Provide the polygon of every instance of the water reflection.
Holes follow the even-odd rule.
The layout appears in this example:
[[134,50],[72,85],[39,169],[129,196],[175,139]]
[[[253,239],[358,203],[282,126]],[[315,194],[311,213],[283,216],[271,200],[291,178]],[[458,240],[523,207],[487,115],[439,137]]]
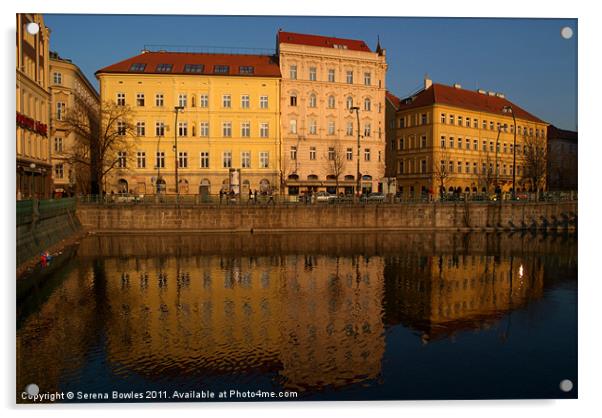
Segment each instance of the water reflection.
[[576,239],[561,236],[547,237],[525,235],[393,234],[344,235],[238,235],[166,237],[96,236],[83,241],[72,272],[36,312],[23,319],[17,336],[18,388],[35,381],[43,390],[56,390],[75,383],[91,390],[110,390],[118,382],[145,387],[153,383],[171,385],[228,382],[244,388],[286,388],[308,394],[358,385],[395,385],[383,378],[383,363],[390,354],[387,350],[387,330],[398,325],[413,331],[421,344],[452,337],[457,331],[486,329],[506,314],[543,297],[545,288],[567,277],[556,272],[576,273]]

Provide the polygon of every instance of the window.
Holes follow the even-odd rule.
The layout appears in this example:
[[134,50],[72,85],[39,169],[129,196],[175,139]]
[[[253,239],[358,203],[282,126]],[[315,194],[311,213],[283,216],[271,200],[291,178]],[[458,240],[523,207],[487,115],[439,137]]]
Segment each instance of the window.
[[54,168],[54,174],[55,178],[59,179],[63,179],[64,175],[64,168],[63,164],[56,164]]
[[260,168],[268,168],[269,166],[269,154],[267,151],[263,151],[261,152],[260,153]]
[[311,108],[315,108],[317,105],[317,100],[316,95],[312,93],[312,94],[309,95],[309,107]]
[[348,120],[346,127],[346,135],[348,136],[352,136],[353,134],[353,122],[349,121]]
[[316,67],[309,67],[309,80],[312,81],[316,81],[317,76],[317,72]]
[[296,94],[292,94],[290,97],[290,106],[297,106],[297,98]]
[[130,66],[129,71],[132,72],[142,72],[145,70],[146,66],[146,64],[144,63],[134,63]]
[[441,123],[444,124],[446,123],[446,115],[445,113],[441,113]]
[[487,129],[487,122],[488,121],[484,120],[482,122],[482,128],[483,130]]
[[335,149],[333,147],[329,147],[328,150],[328,160],[331,161],[335,160]]
[[204,66],[201,64],[185,64],[184,67],[184,72],[187,73],[202,73],[204,70]]
[[486,141],[482,141],[482,150],[483,152],[487,152],[487,145]]
[[137,122],[136,125],[136,135],[139,136],[145,136],[145,122]]
[[163,152],[157,152],[156,155],[156,161],[155,168],[165,168],[165,153]]
[[449,118],[451,126],[452,125],[456,124],[455,123],[455,119],[454,115],[450,115]]
[[364,126],[364,136],[366,137],[370,137],[371,135],[371,124],[369,123],[365,123]]
[[471,127],[471,119],[468,117],[466,117],[466,127]]
[[490,141],[489,146],[490,153],[491,152],[495,151],[494,150],[494,145],[493,141]]
[[446,148],[446,138],[445,136],[441,136],[440,147],[442,148]]
[[317,134],[317,121],[313,119],[309,121],[309,133],[314,135]]
[[371,85],[371,73],[369,72],[365,72],[364,75],[364,85],[369,86]]
[[65,111],[66,107],[64,102],[57,102],[56,105],[56,117],[58,121],[63,120],[65,115]]
[[449,140],[449,148],[452,149],[454,148],[454,137],[450,137]]
[[269,135],[269,125],[267,122],[264,122],[260,123],[260,137],[265,138],[267,138]]
[[[246,109],[248,109],[250,106],[250,99],[249,95],[242,95],[241,98],[241,108]],[[224,107],[228,107],[230,106],[225,106],[224,104]]]
[[295,146],[291,146],[290,149],[290,157],[292,161],[297,160],[297,147]]
[[127,166],[127,153],[123,151],[119,151],[118,154],[117,164],[118,168],[126,168]]
[[329,121],[328,124],[328,135],[335,135],[335,122],[333,121]]
[[424,113],[422,114],[421,115],[421,124],[423,125],[427,124],[427,115],[428,114]]
[[477,162],[476,164],[476,162],[473,162],[473,174],[478,174]]
[[316,147],[312,146],[311,148],[310,146],[310,154],[309,159],[312,160],[316,160]]
[[327,104],[328,108],[332,109],[335,108],[335,97],[331,95],[329,96],[328,97]]
[[232,155],[231,151],[224,151],[222,157],[222,162],[223,168],[231,168],[232,166]]
[[328,69],[328,81],[331,82],[335,82],[335,70],[333,69]]
[[54,72],[53,76],[53,80],[54,84],[62,84],[62,73],[58,72]]
[[146,156],[144,151],[138,151],[137,154],[137,168],[146,168]]
[[262,96],[260,96],[260,108],[263,109],[268,109],[268,96],[264,95]]
[[155,127],[155,134],[157,137],[161,137],[165,135],[165,126],[164,122],[156,122]]
[[117,124],[117,134],[121,136],[124,136],[126,133],[127,127],[126,122],[122,121],[118,121]]
[[427,146],[427,137],[425,136],[421,136],[421,148],[426,148]]
[[346,158],[348,161],[352,161],[353,159],[353,149],[351,148],[347,148],[346,151]]
[[203,137],[208,137],[209,135],[209,122],[207,121],[204,121],[200,122],[200,136]]
[[351,109],[353,106],[353,100],[352,96],[348,96],[346,100],[346,105],[347,109]]
[[420,172],[424,174],[425,173],[427,172],[427,161],[423,159],[422,161],[421,159],[421,170]]
[[292,134],[296,134],[297,132],[297,120],[290,120],[289,123],[290,129],[290,133]]
[[163,107],[164,105],[164,95],[161,93],[157,93],[155,96],[155,106],[158,107]]
[[458,116],[458,125],[461,126],[463,125],[463,118],[462,116]]
[[182,107],[186,107],[187,105],[187,95],[185,94],[179,94],[178,99],[178,106]]
[[404,174],[404,161],[399,161],[399,165],[398,170],[399,174]]
[[201,151],[203,152],[200,152],[200,168],[209,168],[209,152],[205,151]]
[[63,138],[61,137],[55,137],[54,140],[54,151],[58,153],[62,153],[63,149]]
[[366,161],[370,161],[371,157],[371,153],[370,148],[365,148],[364,153],[364,160]]
[[296,80],[297,78],[297,65],[291,65],[289,69],[289,76],[291,80]]
[[346,73],[346,80],[347,84],[353,84],[353,71],[351,70],[347,70]]
[[364,111],[370,111],[371,109],[371,100],[369,98],[365,98],[367,99],[364,99]]
[[467,162],[465,164],[465,171],[468,175],[470,172],[470,164],[471,163]]
[[156,67],[155,71],[157,72],[164,73],[168,73],[172,71],[172,64],[158,64]]
[[225,65],[215,65],[214,68],[214,73],[217,74],[228,74],[229,72],[229,66]]
[[460,149],[461,151],[462,147],[462,138],[458,138],[458,149]]
[[405,118],[400,118],[399,121],[399,128],[405,128]]
[[449,172],[452,173],[454,172],[454,165],[453,161],[449,161]]
[[252,66],[240,66],[239,69],[239,74],[243,75],[247,75],[254,74],[254,67]]
[[241,154],[241,167],[244,168],[250,168],[251,166],[251,155],[250,151],[243,151]]
[[231,137],[232,133],[232,126],[231,122],[223,122],[222,127],[222,131],[223,137]]
[[178,136],[184,137],[185,135],[186,137],[188,132],[187,127],[188,127],[187,122],[178,122]]
[[208,94],[201,94],[200,97],[200,105],[198,105],[202,108],[207,108],[208,106],[209,99]]
[[137,93],[136,98],[136,106],[143,107],[145,104],[145,97],[144,93]]
[[222,96],[222,107],[225,108],[231,108],[231,95],[227,94]]
[[489,123],[489,129],[493,131],[494,129],[494,123],[495,122],[491,121]]
[[246,121],[241,123],[241,137],[250,137],[250,122]]
[[476,140],[473,140],[473,150],[476,151],[478,150],[478,140],[474,139]]
[[[399,149],[402,150],[404,149],[404,138],[400,138],[399,141]],[[442,142],[444,148],[444,142]]]

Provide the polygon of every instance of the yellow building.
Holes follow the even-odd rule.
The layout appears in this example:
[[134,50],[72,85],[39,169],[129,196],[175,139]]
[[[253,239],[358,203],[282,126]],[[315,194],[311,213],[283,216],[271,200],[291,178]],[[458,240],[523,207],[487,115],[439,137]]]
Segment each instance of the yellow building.
[[99,116],[100,97],[96,90],[78,67],[69,60],[59,57],[57,53],[50,52],[50,86],[52,107],[50,133],[52,152],[54,195],[78,193],[89,194],[89,177],[87,167],[83,165],[74,164],[72,148],[77,144],[86,144],[89,138],[78,137],[79,132],[70,128],[65,119],[66,114],[73,109],[77,110],[77,114],[86,115],[90,120],[84,123],[99,125]]
[[[362,41],[278,31],[277,46],[282,79],[281,105],[282,109],[281,123],[283,156],[282,163],[282,180],[288,194],[294,195],[310,190],[314,191],[323,190],[335,193],[337,176],[339,181],[339,193],[353,194],[357,188],[358,156],[360,161],[359,170],[362,179],[361,188],[366,192],[375,191],[382,186],[385,167],[385,102],[386,54],[379,44],[374,52]],[[360,142],[358,150],[358,122],[354,107],[358,108],[359,118]]]
[[[105,181],[107,192],[132,192],[142,194],[152,194],[157,192],[176,193],[176,161],[178,161],[179,194],[216,194],[231,187],[245,194],[250,189],[266,192],[277,190],[280,170],[279,101],[280,73],[278,65],[273,56],[255,55],[211,54],[143,51],[141,54],[97,71],[96,75],[100,83],[101,103],[114,102],[131,108],[135,134],[131,139],[136,148],[132,155],[123,155],[117,167]],[[237,182],[242,188],[235,188]]]
[[[17,200],[29,199],[33,197],[44,198],[49,196],[51,185],[51,175],[50,146],[48,138],[48,129],[50,114],[49,70],[49,41],[50,31],[45,25],[41,14],[17,14],[16,59],[16,149],[17,155],[16,196]],[[31,24],[37,24],[37,33],[30,33],[27,27]]]
[[[541,156],[530,158],[530,150],[545,150],[547,123],[507,100],[503,94],[481,90],[475,91],[463,89],[457,83],[453,86],[434,84],[427,78],[421,91],[410,97],[401,100],[397,114],[397,134],[394,151],[397,156],[397,166],[398,192],[404,197],[416,197],[420,195],[437,194],[443,189],[447,192],[511,192],[514,155],[514,134],[515,126],[513,115],[516,119],[516,188],[517,192],[537,189],[530,175],[541,162],[532,161]],[[539,188],[545,187],[545,177],[540,178]]]

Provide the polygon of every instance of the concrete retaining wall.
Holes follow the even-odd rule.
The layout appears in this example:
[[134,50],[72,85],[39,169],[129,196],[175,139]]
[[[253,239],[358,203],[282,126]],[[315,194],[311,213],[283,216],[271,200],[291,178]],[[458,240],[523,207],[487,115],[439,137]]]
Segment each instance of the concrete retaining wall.
[[528,229],[571,229],[577,226],[577,201],[563,201],[559,202],[516,202],[512,203],[496,202],[421,203],[417,204],[376,204],[340,206],[333,205],[249,206],[194,206],[188,207],[132,205],[105,205],[79,204],[76,213],[83,227],[90,231],[138,232],[143,231],[250,231],[280,231],[311,230],[315,231],[376,229],[395,230],[475,230],[500,229],[505,230]]

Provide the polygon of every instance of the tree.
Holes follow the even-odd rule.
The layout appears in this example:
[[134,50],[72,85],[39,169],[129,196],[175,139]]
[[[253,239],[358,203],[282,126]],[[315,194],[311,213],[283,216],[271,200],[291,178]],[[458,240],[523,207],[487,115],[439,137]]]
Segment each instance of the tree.
[[530,135],[525,137],[523,145],[524,158],[523,177],[529,180],[532,188],[538,193],[545,188],[547,163],[548,159],[547,150],[547,146],[545,142],[545,138],[538,138]]
[[345,152],[342,147],[341,141],[338,138],[329,144],[328,152],[325,158],[327,162],[327,175],[332,175],[335,179],[335,194],[338,194],[339,190],[339,186],[340,178],[343,173],[345,169],[346,163],[346,156]]
[[449,169],[449,164],[450,156],[447,151],[442,151],[440,155],[441,160],[439,165],[433,161],[433,169],[435,178],[439,183],[439,193],[442,198],[445,189],[445,185],[448,178],[450,177],[451,173]]
[[[491,156],[489,152],[487,152],[484,160],[480,160],[481,168],[477,167],[477,180],[479,187],[483,188],[484,187],[488,193],[492,192],[492,188],[496,182],[496,174],[497,164]],[[484,163],[484,169],[482,168]]]
[[[64,121],[69,132],[76,133],[74,142],[67,152],[68,159],[75,169],[82,172],[81,177],[89,179],[89,193],[94,194],[100,194],[104,178],[113,170],[120,167],[120,162],[126,161],[125,167],[129,166],[128,161],[132,161],[136,143],[136,134],[132,119],[132,109],[128,106],[120,106],[113,102],[106,101],[101,104],[100,111],[100,118],[93,116],[91,108],[80,106],[76,106],[68,111]],[[100,119],[100,123],[94,122]],[[124,153],[120,157],[119,152]]]

